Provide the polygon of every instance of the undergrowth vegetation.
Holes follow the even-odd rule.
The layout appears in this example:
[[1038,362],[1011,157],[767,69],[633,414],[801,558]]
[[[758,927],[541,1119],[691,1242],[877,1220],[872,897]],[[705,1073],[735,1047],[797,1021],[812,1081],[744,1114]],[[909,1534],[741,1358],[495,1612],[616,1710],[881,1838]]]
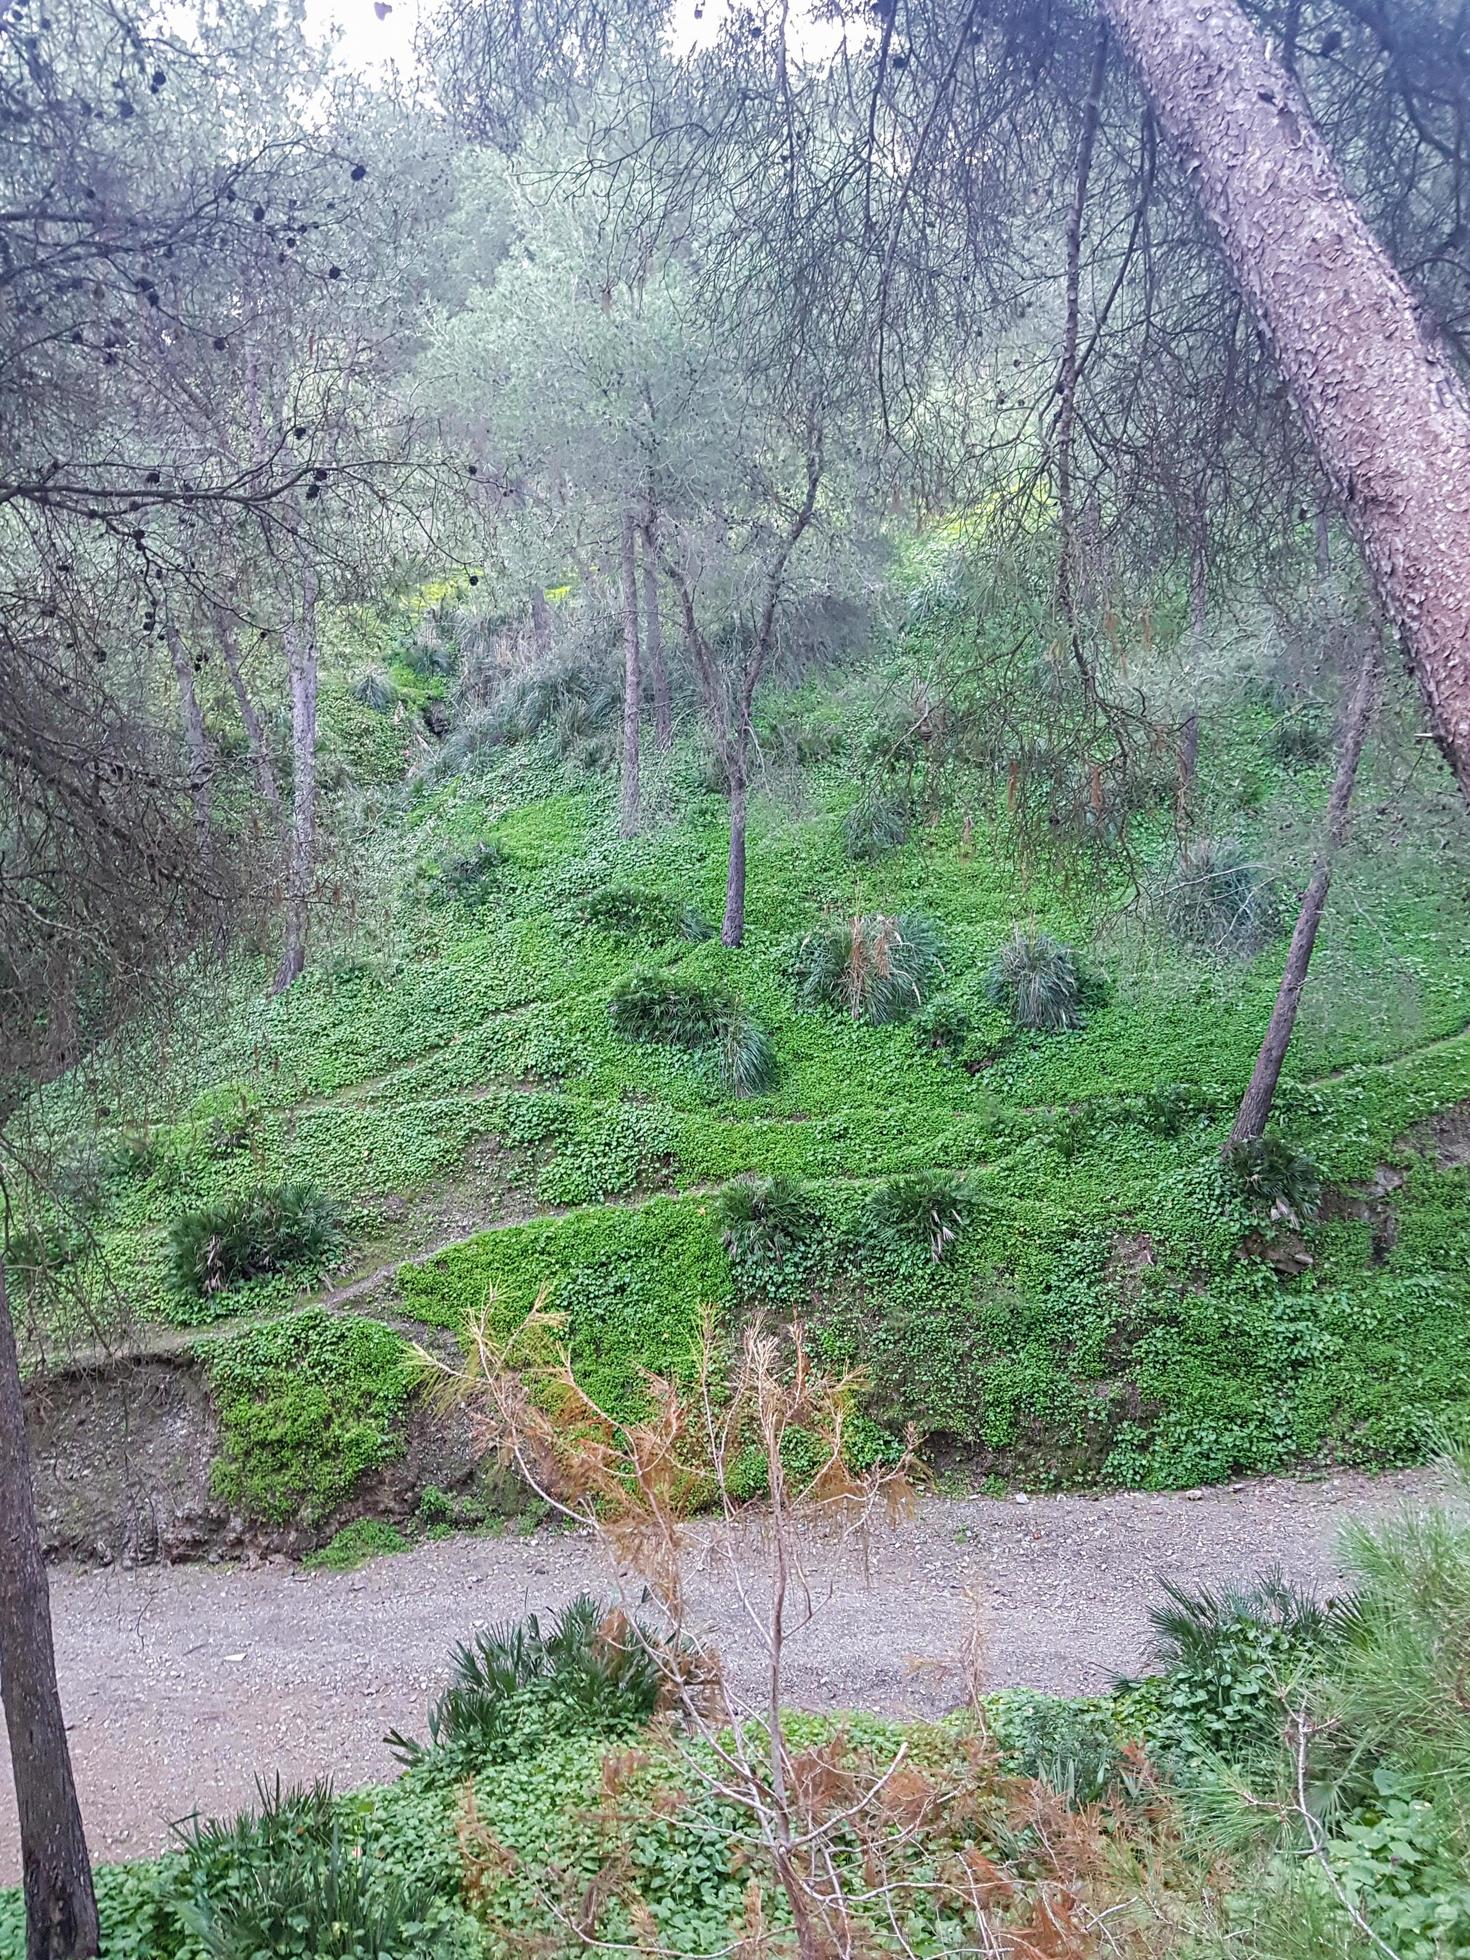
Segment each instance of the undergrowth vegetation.
[[[1245,1153],[1220,1154],[1280,976],[1280,891],[1308,863],[1322,782],[1281,756],[1279,709],[1247,702],[1200,733],[1200,835],[1180,849],[1166,797],[1137,805],[1138,891],[1111,862],[1086,858],[1070,874],[1035,853],[978,768],[906,741],[908,665],[950,659],[974,615],[945,603],[915,608],[903,644],[863,689],[810,682],[762,708],[773,764],[752,799],[746,944],[726,950],[708,927],[723,907],[726,826],[694,740],[649,763],[651,819],[635,839],[616,836],[616,785],[562,754],[604,724],[591,666],[502,702],[494,731],[376,794],[371,925],[348,929],[283,997],[267,1000],[253,968],[202,1002],[174,1074],[149,1082],[117,1051],[118,1092],[94,1153],[12,1241],[11,1279],[36,1302],[74,1289],[143,1317],[212,1325],[211,1369],[222,1412],[221,1490],[264,1513],[304,1502],[321,1515],[392,1447],[401,1397],[396,1336],[359,1336],[338,1397],[291,1346],[326,1354],[324,1328],[230,1330],[289,1311],[329,1263],[348,1277],[405,1261],[378,1292],[408,1319],[453,1330],[491,1285],[513,1315],[549,1283],[581,1374],[609,1407],[637,1408],[645,1370],[684,1366],[706,1304],[731,1325],[751,1303],[802,1313],[825,1359],[867,1369],[872,1388],[853,1446],[877,1450],[907,1422],[1013,1481],[1176,1486],[1325,1459],[1374,1465],[1414,1459],[1433,1423],[1464,1407],[1470,1378],[1469,1172],[1438,1149],[1432,1124],[1470,1089],[1470,964],[1463,907],[1432,804],[1397,803],[1382,850],[1371,827],[1339,872],[1268,1137]],[[76,1153],[68,1083],[42,1098],[62,1162]],[[870,754],[884,773],[856,782],[854,758]]]

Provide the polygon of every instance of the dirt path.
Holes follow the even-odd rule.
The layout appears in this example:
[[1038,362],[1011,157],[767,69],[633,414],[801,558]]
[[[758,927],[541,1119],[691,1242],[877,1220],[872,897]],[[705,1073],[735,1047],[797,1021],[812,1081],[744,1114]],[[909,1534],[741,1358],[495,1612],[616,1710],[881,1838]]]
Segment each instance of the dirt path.
[[[140,1856],[165,1842],[168,1822],[192,1809],[214,1812],[249,1801],[256,1772],[292,1779],[330,1774],[341,1788],[392,1776],[395,1767],[380,1737],[393,1726],[422,1734],[424,1701],[442,1678],[449,1649],[474,1628],[591,1590],[608,1595],[614,1585],[599,1548],[581,1536],[546,1531],[525,1539],[464,1538],[431,1545],[344,1575],[202,1566],[52,1575],[58,1656],[81,1797],[95,1856]],[[874,1542],[867,1581],[855,1557],[814,1546],[810,1561],[821,1611],[793,1648],[789,1697],[794,1704],[933,1713],[954,1705],[962,1689],[952,1668],[980,1602],[991,1683],[1088,1692],[1146,1663],[1148,1606],[1159,1576],[1220,1581],[1278,1562],[1297,1579],[1331,1585],[1333,1539],[1346,1516],[1377,1514],[1429,1493],[1433,1475],[1417,1472],[1376,1479],[1345,1473],[1314,1482],[1272,1480],[1192,1495],[927,1500],[916,1523]],[[752,1646],[727,1595],[695,1585],[693,1615],[713,1628],[736,1674],[753,1663]],[[16,1830],[8,1767],[0,1737],[0,1884],[17,1878]]]

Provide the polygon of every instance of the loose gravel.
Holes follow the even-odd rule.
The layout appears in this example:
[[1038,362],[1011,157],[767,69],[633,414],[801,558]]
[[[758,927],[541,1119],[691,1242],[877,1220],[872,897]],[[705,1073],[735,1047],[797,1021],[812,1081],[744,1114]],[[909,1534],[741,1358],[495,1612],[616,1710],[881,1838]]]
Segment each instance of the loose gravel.
[[[53,1573],[52,1596],[59,1669],[80,1796],[94,1857],[139,1857],[165,1844],[171,1819],[230,1810],[252,1800],[256,1775],[288,1780],[330,1776],[342,1790],[393,1776],[396,1767],[381,1738],[390,1728],[422,1733],[425,1704],[443,1681],[450,1649],[475,1629],[591,1591],[612,1597],[618,1584],[602,1550],[586,1536],[545,1529],[529,1537],[459,1537],[379,1560],[353,1574],[305,1573],[279,1562],[253,1568],[202,1565]],[[858,1707],[920,1716],[952,1708],[964,1695],[959,1664],[978,1628],[987,1684],[1087,1693],[1148,1664],[1148,1610],[1160,1577],[1216,1583],[1278,1564],[1297,1580],[1331,1589],[1335,1538],[1345,1518],[1375,1516],[1433,1493],[1432,1472],[1373,1477],[1340,1472],[1315,1480],[1268,1480],[1192,1493],[924,1500],[915,1521],[872,1537],[865,1557],[821,1539],[806,1548],[815,1616],[790,1647],[786,1701],[809,1708]],[[734,1679],[754,1680],[760,1643],[717,1558],[706,1558],[690,1586],[691,1619],[710,1629]],[[8,1759],[0,1736],[0,1884],[18,1878],[18,1847]]]

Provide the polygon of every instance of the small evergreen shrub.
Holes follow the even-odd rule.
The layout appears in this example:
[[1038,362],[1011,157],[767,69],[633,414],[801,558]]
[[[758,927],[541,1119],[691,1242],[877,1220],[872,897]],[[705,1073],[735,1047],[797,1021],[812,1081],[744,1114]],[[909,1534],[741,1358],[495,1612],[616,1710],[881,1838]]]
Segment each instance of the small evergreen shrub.
[[948,1254],[963,1228],[970,1195],[963,1180],[938,1173],[897,1177],[877,1186],[868,1199],[867,1216],[872,1227],[899,1240],[924,1245],[936,1264]]
[[351,690],[354,699],[378,713],[390,713],[400,704],[400,691],[387,667],[375,664],[364,669],[354,681]]
[[1203,839],[1181,848],[1163,887],[1164,912],[1173,936],[1196,950],[1222,955],[1253,956],[1276,929],[1276,906],[1272,881],[1234,840]]
[[176,1219],[169,1234],[174,1283],[179,1291],[204,1298],[254,1278],[293,1270],[316,1271],[331,1262],[340,1246],[337,1212],[331,1201],[315,1185],[287,1183],[253,1190],[186,1213]]
[[843,842],[846,855],[855,862],[872,861],[902,846],[909,837],[910,813],[907,801],[897,796],[874,793],[865,796],[848,810],[843,821]]
[[303,1565],[306,1570],[351,1571],[374,1557],[396,1554],[408,1549],[408,1542],[395,1526],[379,1518],[363,1517],[351,1521],[340,1529],[327,1544],[303,1559]]
[[437,895],[446,902],[456,902],[470,908],[479,906],[496,890],[500,875],[508,861],[506,853],[494,840],[484,839],[469,851],[447,859],[440,869],[437,887]]
[[997,954],[984,983],[988,1000],[1010,1014],[1018,1026],[1029,1031],[1058,1031],[1078,1028],[1082,1021],[1082,984],[1074,951],[1044,932],[1027,932],[1018,926]]
[[802,1269],[801,1256],[820,1228],[820,1216],[807,1191],[797,1180],[782,1176],[763,1183],[740,1183],[728,1187],[720,1194],[717,1209],[723,1240],[743,1291],[773,1294]]
[[663,1684],[661,1636],[583,1594],[544,1624],[537,1615],[488,1628],[454,1650],[450,1685],[428,1711],[428,1746],[395,1732],[385,1738],[399,1760],[410,1764],[436,1752],[459,1752],[475,1760],[495,1761],[515,1746],[528,1720],[553,1733],[627,1734],[650,1720],[659,1703]]
[[605,931],[658,943],[680,938],[697,944],[713,936],[713,928],[694,906],[662,893],[621,885],[602,886],[584,895],[577,907],[577,915],[583,924]]
[[826,1005],[842,1008],[851,1018],[877,1027],[906,1019],[920,1008],[942,973],[941,938],[936,924],[923,915],[868,914],[829,922],[803,938],[792,964],[800,1003],[806,1006]]
[[1281,1735],[1292,1678],[1323,1656],[1351,1619],[1351,1608],[1335,1602],[1321,1602],[1276,1571],[1244,1589],[1191,1591],[1171,1581],[1163,1582],[1164,1601],[1150,1609],[1156,1652],[1165,1672],[1140,1684],[1145,1713],[1152,1702],[1151,1724],[1165,1742],[1235,1757],[1274,1743]]
[[273,1793],[260,1786],[261,1811],[226,1822],[193,1822],[175,1831],[184,1866],[179,1916],[205,1960],[400,1960],[435,1960],[450,1953],[443,1907],[430,1882],[395,1870],[346,1833],[328,1784],[283,1791],[278,1783]]
[[609,1020],[614,1031],[628,1039],[655,1042],[711,1054],[718,1063],[725,1086],[735,1095],[759,1094],[773,1086],[777,1075],[775,1052],[767,1034],[747,1012],[738,997],[726,988],[698,986],[663,972],[648,970],[627,977],[616,986],[609,1000]]
[[1332,748],[1332,735],[1310,714],[1298,713],[1286,716],[1275,724],[1268,739],[1268,747],[1274,758],[1288,768],[1319,766],[1329,758]]
[[1322,1179],[1317,1166],[1280,1137],[1268,1136],[1233,1144],[1224,1158],[1224,1172],[1230,1187],[1250,1204],[1272,1216],[1304,1220],[1313,1218],[1320,1204]]

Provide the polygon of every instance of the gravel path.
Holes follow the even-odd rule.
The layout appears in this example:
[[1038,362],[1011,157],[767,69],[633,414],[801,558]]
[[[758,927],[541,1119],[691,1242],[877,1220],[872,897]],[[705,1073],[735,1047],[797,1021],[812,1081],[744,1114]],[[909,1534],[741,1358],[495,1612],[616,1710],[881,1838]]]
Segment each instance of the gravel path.
[[[202,1565],[96,1573],[60,1569],[52,1578],[58,1659],[81,1798],[94,1856],[136,1857],[163,1844],[170,1818],[248,1802],[256,1772],[294,1779],[330,1774],[342,1789],[391,1776],[395,1767],[380,1738],[391,1727],[422,1733],[424,1702],[442,1678],[449,1649],[474,1628],[613,1584],[600,1548],[580,1535],[546,1530],[530,1538],[457,1538],[376,1562],[354,1574],[304,1574],[280,1563],[250,1570]],[[818,1542],[808,1557],[819,1613],[791,1649],[788,1700],[798,1705],[934,1714],[961,1699],[956,1661],[980,1612],[988,1683],[1086,1692],[1146,1663],[1147,1609],[1158,1576],[1217,1581],[1279,1563],[1300,1580],[1331,1585],[1335,1534],[1347,1515],[1373,1515],[1430,1492],[1433,1475],[1420,1471],[1375,1479],[1345,1472],[1317,1481],[1268,1480],[1200,1493],[926,1500],[915,1522],[873,1540],[865,1576],[860,1556]],[[693,1585],[691,1618],[711,1627],[735,1675],[753,1663],[753,1638],[728,1587],[707,1576]],[[19,1863],[8,1761],[0,1736],[0,1883],[15,1882]]]

